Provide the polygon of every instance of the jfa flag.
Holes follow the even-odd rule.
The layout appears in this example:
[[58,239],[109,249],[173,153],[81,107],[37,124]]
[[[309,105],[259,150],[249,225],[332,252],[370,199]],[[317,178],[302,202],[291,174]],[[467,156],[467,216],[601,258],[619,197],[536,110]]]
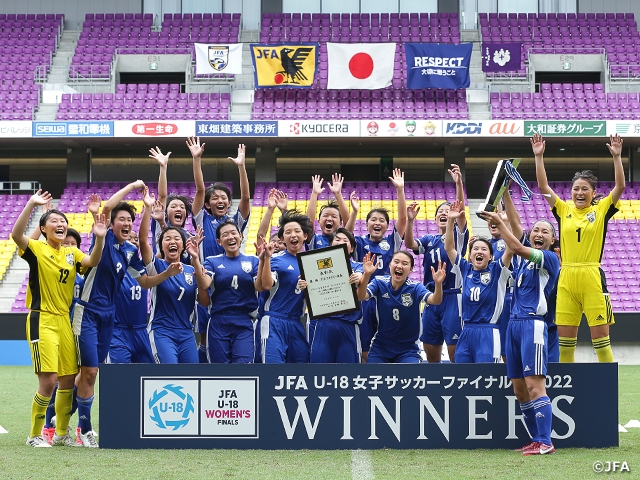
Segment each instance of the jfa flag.
[[251,44],[250,49],[254,65],[254,76],[256,88],[266,88],[271,87],[278,88],[311,88],[314,82],[319,48],[319,43],[298,43],[296,44]]
[[214,45],[208,44],[195,43],[196,59],[196,74],[214,74],[218,73],[231,74],[242,74],[242,43],[232,44],[218,44]]
[[328,63],[328,89],[380,89],[391,85],[394,71],[394,60],[396,44],[392,43],[355,44],[327,43]]

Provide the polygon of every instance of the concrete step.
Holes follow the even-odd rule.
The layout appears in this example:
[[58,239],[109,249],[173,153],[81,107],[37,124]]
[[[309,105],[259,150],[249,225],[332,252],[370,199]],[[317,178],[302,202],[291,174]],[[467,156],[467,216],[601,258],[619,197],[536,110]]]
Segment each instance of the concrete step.
[[473,235],[489,236],[489,232],[486,221],[483,220],[478,217],[475,212],[476,212],[480,204],[484,202],[484,200],[474,199],[469,199],[468,201],[470,216],[467,221],[471,223]]

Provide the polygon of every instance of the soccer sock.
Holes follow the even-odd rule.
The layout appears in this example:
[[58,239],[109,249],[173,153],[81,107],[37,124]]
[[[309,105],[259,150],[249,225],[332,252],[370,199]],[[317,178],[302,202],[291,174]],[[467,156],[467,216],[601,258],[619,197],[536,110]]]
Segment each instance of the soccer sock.
[[564,337],[560,336],[559,339],[560,363],[575,363],[575,353],[577,342],[577,337]]
[[539,439],[538,428],[535,416],[533,401],[529,401],[524,403],[520,403],[520,408],[523,415],[523,419],[531,437],[532,441],[540,441]]
[[611,347],[610,336],[598,338],[596,339],[592,339],[592,343],[597,355],[599,362],[614,362],[613,353]]
[[47,408],[49,403],[50,397],[45,397],[36,392],[32,402],[31,415],[31,426],[30,437],[34,437],[41,436],[42,428],[44,424]]
[[198,355],[199,363],[203,364],[209,363],[207,357],[206,346],[201,344],[200,344],[198,348]]
[[77,387],[78,386],[74,385],[73,390],[72,404],[70,416],[71,417],[74,415],[77,410],[78,406],[77,397]]
[[51,422],[53,417],[56,415],[55,410],[55,402],[57,389],[57,385],[55,387],[47,408],[44,426],[44,428],[52,428],[53,426]]
[[552,426],[552,406],[548,396],[542,396],[532,402],[535,413],[535,419],[537,426],[539,437],[539,442],[540,442],[546,445],[552,445],[551,438],[550,438]]
[[63,390],[58,390],[55,403],[56,417],[56,433],[58,436],[62,436],[66,435],[71,415],[71,409],[73,398],[73,389],[65,389]]
[[78,423],[78,427],[81,429],[81,433],[84,434],[92,430],[91,419],[91,408],[94,397],[93,395],[89,398],[85,398],[77,397],[78,409],[77,408],[79,418]]

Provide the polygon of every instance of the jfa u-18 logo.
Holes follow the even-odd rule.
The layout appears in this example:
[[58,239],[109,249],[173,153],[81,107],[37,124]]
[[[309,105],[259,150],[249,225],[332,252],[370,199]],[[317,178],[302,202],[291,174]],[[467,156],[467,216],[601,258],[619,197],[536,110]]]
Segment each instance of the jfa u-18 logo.
[[229,46],[217,45],[208,46],[208,62],[212,68],[218,71],[222,71],[228,66],[229,60]]
[[142,436],[149,436],[198,435],[198,421],[197,417],[198,405],[198,382],[187,380],[174,381],[166,379],[144,379],[142,397]]

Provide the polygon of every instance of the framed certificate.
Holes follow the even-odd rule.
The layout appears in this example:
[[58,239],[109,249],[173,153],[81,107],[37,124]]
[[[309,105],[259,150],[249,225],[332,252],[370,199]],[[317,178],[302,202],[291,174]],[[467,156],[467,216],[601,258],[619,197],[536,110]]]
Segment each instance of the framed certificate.
[[301,278],[307,281],[308,287],[304,290],[309,314],[312,320],[343,313],[350,313],[360,308],[355,285],[348,284],[352,271],[346,244],[298,253],[297,257],[301,274]]

